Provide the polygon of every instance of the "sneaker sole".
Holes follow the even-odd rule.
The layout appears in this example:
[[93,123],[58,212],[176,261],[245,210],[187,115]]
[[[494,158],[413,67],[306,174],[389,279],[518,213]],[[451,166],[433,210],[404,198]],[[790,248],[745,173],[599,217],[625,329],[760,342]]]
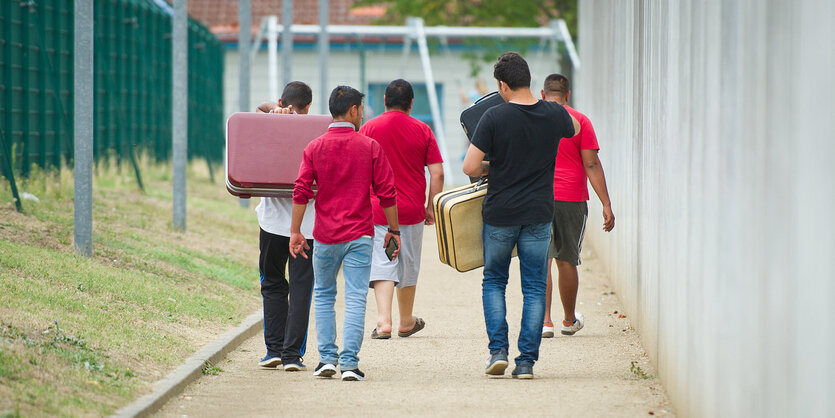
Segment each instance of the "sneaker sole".
[[519,375],[512,375],[513,378],[522,379],[522,380],[533,379],[533,374],[521,374]]
[[503,360],[498,360],[493,363],[485,370],[485,374],[494,376],[503,375],[508,365],[508,362]]
[[269,368],[274,368],[282,364],[281,360],[279,359],[274,358],[267,361],[262,362],[258,362],[260,367]]
[[293,364],[288,364],[290,365],[285,365],[284,370],[293,372],[306,370],[306,367],[301,366]]
[[314,376],[318,377],[329,378],[335,375],[337,370],[333,369],[327,368],[326,369],[322,369],[318,371],[314,372]]
[[362,381],[365,379],[364,378],[360,376],[350,372],[343,372],[341,380],[344,381]]
[[552,331],[546,331],[542,333],[542,338],[553,338],[554,336],[554,332]]

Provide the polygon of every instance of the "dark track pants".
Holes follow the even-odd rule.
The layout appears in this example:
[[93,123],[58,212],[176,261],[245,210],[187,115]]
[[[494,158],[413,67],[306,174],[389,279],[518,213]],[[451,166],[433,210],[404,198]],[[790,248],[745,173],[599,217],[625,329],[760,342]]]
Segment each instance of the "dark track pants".
[[[306,259],[300,255],[294,259],[289,254],[289,238],[260,230],[260,255],[259,264],[261,275],[261,292],[263,300],[264,320],[264,337],[269,356],[281,357],[283,363],[298,361],[305,354],[310,307],[314,277],[312,263],[312,254],[313,240],[307,241],[311,248]],[[289,283],[285,275],[285,267],[288,267]]]

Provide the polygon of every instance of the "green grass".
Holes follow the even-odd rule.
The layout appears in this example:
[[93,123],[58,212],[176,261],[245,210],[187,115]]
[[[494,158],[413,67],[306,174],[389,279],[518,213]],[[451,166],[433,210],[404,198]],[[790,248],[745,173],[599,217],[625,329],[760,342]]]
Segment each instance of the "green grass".
[[0,417],[10,416],[55,415],[66,416],[110,414],[150,390],[152,383],[165,375],[197,349],[231,327],[260,306],[258,287],[258,227],[254,211],[240,208],[236,200],[227,193],[220,177],[215,184],[209,181],[205,163],[196,162],[189,167],[187,232],[178,234],[171,226],[172,216],[170,166],[141,164],[145,193],[139,191],[131,170],[103,166],[95,169],[93,219],[93,258],[77,256],[73,247],[73,172],[34,172],[29,180],[18,182],[19,191],[33,193],[41,202],[23,200],[24,214],[16,213],[7,181],[0,176]]

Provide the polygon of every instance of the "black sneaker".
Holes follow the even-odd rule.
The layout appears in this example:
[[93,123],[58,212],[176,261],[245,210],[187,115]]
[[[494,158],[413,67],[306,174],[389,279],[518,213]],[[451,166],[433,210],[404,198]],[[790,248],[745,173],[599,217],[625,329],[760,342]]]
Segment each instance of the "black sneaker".
[[315,369],[314,376],[320,377],[329,378],[335,375],[337,371],[336,365],[329,363],[322,363],[320,362]]
[[533,371],[533,365],[526,363],[522,363],[517,365],[514,369],[512,373],[512,378],[525,379],[533,379],[534,376]]
[[495,376],[499,376],[504,375],[505,370],[508,365],[508,358],[506,350],[503,349],[498,352],[490,355],[490,357],[488,358],[485,370],[485,374]]
[[358,369],[344,370],[341,373],[341,377],[342,381],[363,381],[365,376],[363,372]]

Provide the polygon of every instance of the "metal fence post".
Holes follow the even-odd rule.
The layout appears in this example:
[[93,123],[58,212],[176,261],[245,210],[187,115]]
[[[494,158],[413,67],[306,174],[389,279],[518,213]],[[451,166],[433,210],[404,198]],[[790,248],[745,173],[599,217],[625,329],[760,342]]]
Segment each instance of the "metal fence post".
[[173,147],[172,151],[173,169],[173,221],[174,229],[183,232],[186,228],[186,174],[188,127],[188,32],[187,0],[174,0],[174,12],[172,24],[172,135]]
[[281,19],[281,23],[283,24],[283,30],[281,38],[282,64],[283,85],[285,85],[292,81],[291,77],[293,41],[293,36],[291,28],[293,21],[293,0],[283,0],[282,4],[283,8]]
[[93,52],[94,40],[93,14],[94,8],[94,0],[74,0],[74,69],[73,73],[74,81],[73,87],[74,115],[73,133],[74,139],[74,245],[77,252],[87,257],[92,257],[92,179],[94,120],[93,112],[94,100],[93,96],[94,84],[94,74],[93,70],[94,56]]
[[5,137],[5,131],[0,127],[0,154],[2,154],[2,164],[3,174],[9,182],[16,209],[19,212],[23,212],[21,199],[19,195],[14,176],[9,151],[12,148],[8,146]]
[[278,64],[278,20],[277,16],[273,15],[267,18],[268,61],[268,82],[270,98],[272,100],[278,100],[279,95]]
[[328,104],[330,93],[327,82],[327,72],[329,48],[329,36],[327,31],[329,16],[329,0],[319,0],[319,18],[320,30],[318,42],[320,71],[320,89],[321,99],[320,104],[323,114],[328,114]]
[[[244,112],[249,111],[250,103],[250,53],[251,29],[251,0],[239,0],[239,34],[238,41],[239,63],[239,111]],[[245,208],[249,207],[249,199],[240,198],[239,203],[240,207]]]

